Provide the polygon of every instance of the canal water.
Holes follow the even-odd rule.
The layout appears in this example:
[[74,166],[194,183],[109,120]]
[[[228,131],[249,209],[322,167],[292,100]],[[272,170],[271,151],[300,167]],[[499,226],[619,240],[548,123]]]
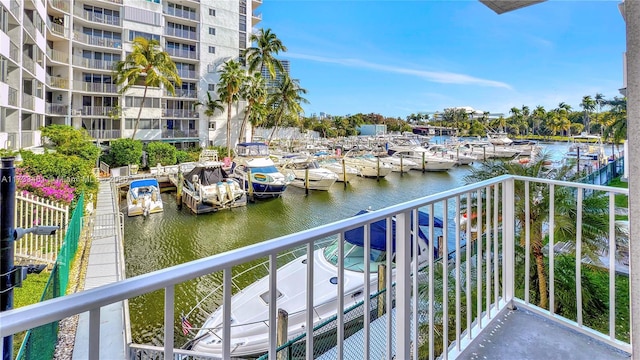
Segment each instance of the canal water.
[[[280,199],[259,200],[244,207],[197,216],[192,214],[186,208],[178,209],[175,199],[175,193],[163,193],[164,212],[146,217],[125,218],[124,239],[127,278],[220,253],[332,222],[351,216],[363,209],[379,209],[454,188],[464,185],[464,177],[469,174],[470,166],[461,166],[446,172],[430,172],[412,171],[406,174],[393,173],[381,180],[357,178],[345,188],[342,183],[335,183],[329,192],[311,191],[307,197],[303,189],[289,187]],[[163,292],[159,291],[133,299],[129,303],[133,343],[162,345],[163,333]],[[187,313],[204,297],[220,283],[220,274],[215,274],[176,286],[175,309],[176,314]],[[558,161],[567,149],[567,143],[544,145]],[[206,312],[197,311],[189,316],[189,320],[196,328],[205,320]],[[180,346],[188,340],[180,330],[180,321],[176,320],[176,346]],[[240,286],[245,286],[263,275],[248,274],[238,279]],[[449,223],[455,227],[452,216]]]

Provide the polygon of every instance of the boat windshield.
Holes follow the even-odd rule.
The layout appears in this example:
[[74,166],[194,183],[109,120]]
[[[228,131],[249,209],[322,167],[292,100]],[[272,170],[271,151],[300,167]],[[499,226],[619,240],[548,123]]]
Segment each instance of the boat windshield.
[[267,174],[271,173],[275,173],[279,172],[276,168],[276,167],[272,165],[272,166],[252,167],[250,169],[252,173],[263,173]]
[[[364,272],[364,248],[345,241],[344,244],[344,269],[353,271]],[[384,264],[386,261],[386,251],[383,251],[375,249],[370,249],[370,272],[373,273],[377,272],[379,264]],[[327,261],[336,266],[338,265],[338,240],[336,240],[324,249],[324,256]]]

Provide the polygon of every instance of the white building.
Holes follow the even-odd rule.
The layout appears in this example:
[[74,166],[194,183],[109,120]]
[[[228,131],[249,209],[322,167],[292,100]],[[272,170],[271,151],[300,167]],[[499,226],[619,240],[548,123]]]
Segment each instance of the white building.
[[[229,58],[237,59],[248,45],[251,29],[261,21],[261,15],[253,13],[263,0],[238,0],[207,2],[195,0],[74,0],[0,0],[0,148],[16,149],[40,145],[40,127],[52,124],[64,124],[87,129],[94,138],[104,141],[131,136],[143,93],[143,86],[135,86],[124,96],[118,95],[112,70],[115,63],[125,57],[135,37],[142,36],[159,40],[164,50],[172,56],[183,84],[172,97],[165,89],[151,88],[148,92],[136,139],[165,141],[180,145],[225,144],[226,113],[217,113],[211,120],[204,116],[202,107],[193,109],[196,102],[207,102],[206,91],[214,91],[219,78],[218,68]],[[233,106],[233,119],[240,122],[242,106]]]

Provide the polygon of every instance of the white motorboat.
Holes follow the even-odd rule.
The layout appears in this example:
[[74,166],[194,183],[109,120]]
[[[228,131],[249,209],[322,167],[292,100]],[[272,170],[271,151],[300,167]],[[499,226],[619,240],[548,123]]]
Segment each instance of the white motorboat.
[[563,160],[564,164],[574,167],[578,171],[592,172],[602,166],[606,165],[608,160],[601,137],[597,135],[591,135],[584,133],[583,134],[571,137],[573,142],[565,155]]
[[407,173],[411,170],[420,168],[419,164],[413,160],[399,155],[393,154],[395,155],[391,155],[379,156],[378,157],[382,163],[391,167],[393,172]]
[[235,179],[230,178],[224,168],[224,163],[220,161],[199,161],[192,170],[184,176],[182,194],[182,202],[196,214],[208,212],[212,212],[227,208],[245,206],[247,202],[246,194],[239,181]]
[[370,178],[383,178],[390,174],[393,170],[391,166],[383,162],[378,158],[369,156],[369,157],[357,154],[357,152],[349,151],[343,157],[345,164],[358,170],[359,176]]
[[163,212],[163,205],[160,193],[160,187],[158,181],[151,178],[147,179],[134,180],[130,182],[127,194],[127,215],[132,216],[143,215],[145,217],[152,213]]
[[282,194],[293,179],[293,176],[286,176],[277,169],[274,162],[269,156],[268,146],[263,143],[239,143],[236,148],[237,155],[232,164],[232,176],[240,181],[243,185],[245,190],[251,193],[258,198],[263,198],[278,197]]
[[[230,304],[231,308],[231,357],[255,356],[267,352],[269,343],[269,277],[266,276],[232,296]],[[290,339],[306,332],[306,320],[307,256],[305,255],[293,260],[277,270],[277,307],[288,312],[288,335]],[[330,245],[315,251],[313,265],[314,283],[313,300],[314,326],[344,310],[337,309],[338,259],[338,243],[336,239]],[[344,289],[344,305],[345,309],[363,301],[364,279],[364,227],[344,232],[344,277],[341,282]],[[188,346],[193,351],[210,354],[215,357],[222,356],[222,324],[223,310],[221,306],[209,316]],[[370,224],[370,273],[371,295],[376,293],[377,273],[378,265],[386,263],[387,236],[386,219]],[[419,211],[418,262],[423,265],[429,258],[427,233],[429,224],[429,214]],[[440,219],[434,218],[434,227],[442,228],[443,224]],[[411,233],[411,239],[405,240],[411,244],[416,235]],[[395,231],[391,246],[395,250]],[[392,272],[392,278],[395,278],[395,268]],[[362,211],[356,215],[366,213]]]
[[334,172],[320,166],[317,160],[307,156],[294,156],[296,157],[284,158],[281,162],[280,169],[282,173],[294,177],[290,185],[305,189],[328,191],[331,186],[338,180],[338,175]]
[[433,155],[445,158],[446,157],[453,159],[457,161],[458,165],[469,165],[478,160],[477,156],[467,149],[461,148],[457,146],[452,148],[442,145],[437,144],[433,144],[426,147]]
[[338,175],[338,182],[350,182],[360,174],[357,169],[346,164],[343,160],[334,158],[325,158],[318,161],[319,166],[326,169],[330,170]]
[[498,145],[507,145],[512,144],[513,140],[509,138],[507,133],[506,132],[498,131],[490,131],[492,132],[487,132],[487,139],[491,144]]
[[457,161],[455,159],[451,159],[447,157],[443,157],[437,156],[420,145],[402,145],[398,146],[391,146],[388,151],[390,155],[400,156],[417,162],[419,165],[417,169],[421,169],[424,161],[424,171],[448,171],[457,165]]

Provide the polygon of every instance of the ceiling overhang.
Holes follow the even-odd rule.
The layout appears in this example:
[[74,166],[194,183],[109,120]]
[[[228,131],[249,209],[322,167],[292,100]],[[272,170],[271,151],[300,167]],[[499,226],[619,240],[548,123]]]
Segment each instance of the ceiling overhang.
[[500,14],[511,11],[516,10],[528,6],[546,1],[547,0],[480,0],[481,4],[482,3],[498,14]]

